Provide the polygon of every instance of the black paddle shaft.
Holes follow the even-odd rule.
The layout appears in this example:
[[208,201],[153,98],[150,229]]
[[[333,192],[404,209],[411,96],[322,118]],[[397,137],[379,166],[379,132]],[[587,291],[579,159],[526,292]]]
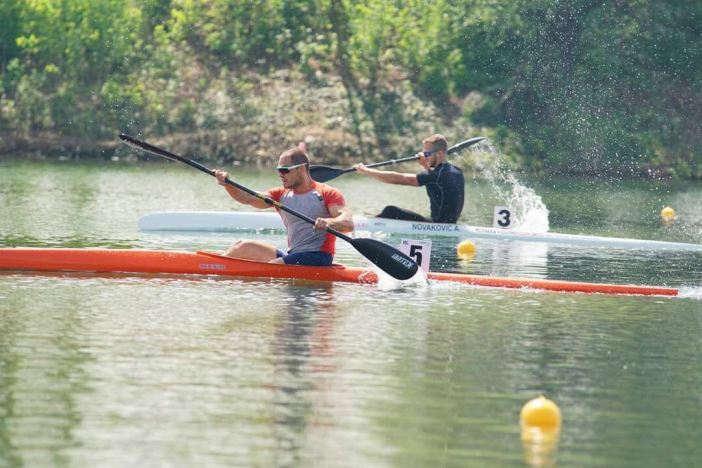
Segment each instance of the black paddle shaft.
[[[396,279],[405,280],[414,276],[419,268],[416,262],[400,251],[388,245],[374,239],[352,238],[328,226],[325,231],[350,243],[358,251],[368,259]],[[210,175],[216,177],[214,171],[198,162],[178,155],[125,134],[120,134],[119,138],[128,145],[157,155],[172,160],[182,162]],[[239,189],[313,225],[315,224],[315,220],[264,195],[238,183],[226,178],[224,182]]]
[[[313,179],[319,182],[325,182],[336,178],[344,174],[356,171],[354,167],[343,169],[320,165],[312,165],[310,168],[310,174]],[[460,151],[485,139],[484,137],[474,137],[454,145],[447,149],[447,154],[452,154]],[[369,168],[374,168],[401,163],[418,159],[418,156],[413,156],[365,165]]]
[[[125,142],[131,146],[136,147],[172,160],[180,161],[212,176],[216,178],[215,171],[196,161],[175,154],[163,149],[142,141],[136,139],[125,134],[120,134],[120,138]],[[225,183],[232,186],[266,202],[267,203],[302,219],[313,225],[315,224],[315,220],[272,199],[264,195],[238,183],[226,177]],[[327,228],[327,231],[349,242],[351,238],[331,228]]]

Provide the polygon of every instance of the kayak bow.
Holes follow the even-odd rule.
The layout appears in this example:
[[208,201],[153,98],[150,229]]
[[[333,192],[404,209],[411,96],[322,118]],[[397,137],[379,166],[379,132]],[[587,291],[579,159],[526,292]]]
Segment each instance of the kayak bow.
[[[378,283],[378,276],[373,270],[339,265],[320,267],[276,264],[237,259],[203,251],[194,253],[174,251],[96,249],[61,248],[0,248],[0,270],[11,271],[127,273],[154,274],[183,274],[311,280],[326,282],[345,282],[365,284]],[[500,288],[524,288],[553,291],[610,294],[678,296],[676,288],[579,282],[537,279],[489,277],[455,273],[428,272],[427,277],[430,281],[439,281]]]

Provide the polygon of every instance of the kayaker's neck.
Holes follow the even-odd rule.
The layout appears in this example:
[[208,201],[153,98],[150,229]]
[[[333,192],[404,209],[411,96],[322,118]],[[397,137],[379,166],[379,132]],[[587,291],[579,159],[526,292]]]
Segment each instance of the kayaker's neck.
[[290,187],[293,191],[298,192],[307,192],[313,189],[315,183],[313,179],[308,175],[310,174],[305,174],[298,183],[294,186]]

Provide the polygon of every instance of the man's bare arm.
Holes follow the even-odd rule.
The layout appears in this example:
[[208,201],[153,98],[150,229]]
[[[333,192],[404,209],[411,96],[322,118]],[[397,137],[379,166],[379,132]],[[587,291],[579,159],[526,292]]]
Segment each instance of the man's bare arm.
[[329,227],[341,232],[351,232],[354,228],[352,213],[346,206],[333,205],[328,207],[331,217],[327,218],[317,218],[314,228],[319,230],[323,230]]
[[382,171],[366,167],[363,163],[358,163],[354,167],[358,173],[369,176],[382,182],[391,184],[413,186],[419,186],[416,175],[408,173],[403,173],[392,171]]
[[230,176],[227,172],[215,169],[214,172],[219,184],[225,187],[230,196],[240,203],[261,209],[272,207],[273,206],[258,198],[233,186],[226,184],[225,179]]

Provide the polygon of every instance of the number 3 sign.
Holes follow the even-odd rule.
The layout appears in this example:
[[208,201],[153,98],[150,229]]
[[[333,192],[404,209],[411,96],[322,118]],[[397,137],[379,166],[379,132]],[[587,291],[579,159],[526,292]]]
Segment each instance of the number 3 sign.
[[513,221],[512,218],[512,213],[510,207],[499,206],[495,206],[494,208],[493,227],[503,229],[511,229]]

